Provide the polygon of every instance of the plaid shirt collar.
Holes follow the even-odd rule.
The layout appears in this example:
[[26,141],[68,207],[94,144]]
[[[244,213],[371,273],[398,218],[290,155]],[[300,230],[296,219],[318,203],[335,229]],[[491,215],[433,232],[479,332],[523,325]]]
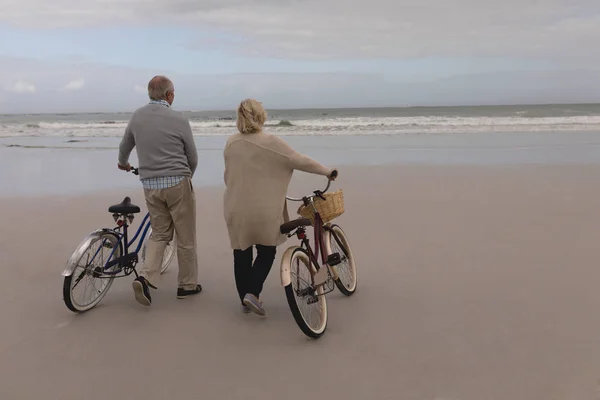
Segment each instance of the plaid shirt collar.
[[168,107],[170,107],[169,103],[167,101],[163,100],[152,100],[148,103],[151,104],[155,104],[162,105]]

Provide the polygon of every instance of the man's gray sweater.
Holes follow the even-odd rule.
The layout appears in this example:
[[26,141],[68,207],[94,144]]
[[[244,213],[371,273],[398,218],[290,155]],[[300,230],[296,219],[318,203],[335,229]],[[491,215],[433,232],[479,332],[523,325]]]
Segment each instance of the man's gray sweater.
[[118,161],[120,165],[127,165],[131,151],[136,147],[139,163],[140,179],[165,176],[176,176],[180,175],[192,177],[196,169],[198,161],[198,156],[189,120],[183,114],[161,104],[148,104],[138,109],[132,114],[119,147]]

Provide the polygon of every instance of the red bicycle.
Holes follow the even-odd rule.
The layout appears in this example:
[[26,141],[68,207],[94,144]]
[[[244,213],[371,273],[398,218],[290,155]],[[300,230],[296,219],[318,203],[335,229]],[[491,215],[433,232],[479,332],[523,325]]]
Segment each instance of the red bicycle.
[[[339,225],[329,222],[344,212],[343,199],[343,192],[339,190],[329,194],[325,194],[331,185],[330,179],[324,191],[314,191],[312,195],[299,198],[285,197],[289,200],[304,203],[298,210],[299,214],[304,217],[284,223],[280,228],[280,232],[290,237],[295,235],[300,241],[300,245],[287,248],[282,257],[280,273],[289,306],[295,321],[304,334],[312,338],[320,338],[326,330],[328,315],[325,295],[338,288],[344,295],[349,296],[355,293],[357,286],[357,278],[355,262],[347,236]],[[315,246],[313,251],[306,233],[306,226],[313,226]]]

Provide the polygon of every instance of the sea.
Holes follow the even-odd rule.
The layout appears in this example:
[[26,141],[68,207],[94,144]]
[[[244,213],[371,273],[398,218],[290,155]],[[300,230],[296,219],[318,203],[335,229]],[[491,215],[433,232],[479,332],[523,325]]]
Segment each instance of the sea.
[[[600,163],[600,104],[570,104],[566,105],[537,105],[375,108],[269,110],[265,131],[281,136],[298,150],[328,165],[433,164],[438,165],[572,164]],[[132,179],[116,169],[117,148],[131,114],[116,113],[0,115],[0,159],[4,173],[0,175],[0,196],[58,194],[130,187]],[[219,111],[182,111],[190,120],[200,158],[199,172],[194,179],[198,185],[221,185],[223,165],[222,152],[228,136],[236,132],[234,110]],[[136,162],[135,150],[131,162]]]
[[[276,134],[288,136],[299,135],[305,136],[340,135],[384,135],[486,132],[592,131],[600,129],[600,104],[572,105],[485,106],[377,108],[339,109],[268,110],[267,128]],[[131,113],[90,113],[86,114],[42,114],[0,115],[0,137],[117,137],[122,135]],[[235,132],[235,111],[183,111],[190,121],[194,134],[198,136],[225,136]]]

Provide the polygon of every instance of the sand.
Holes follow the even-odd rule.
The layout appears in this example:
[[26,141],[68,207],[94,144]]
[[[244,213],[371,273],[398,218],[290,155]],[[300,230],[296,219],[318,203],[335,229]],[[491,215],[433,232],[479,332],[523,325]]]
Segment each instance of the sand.
[[[360,280],[356,294],[348,299],[336,291],[328,295],[329,323],[326,334],[317,341],[308,339],[297,327],[288,308],[278,275],[279,257],[292,240],[281,246],[263,296],[269,316],[265,319],[241,313],[234,285],[232,260],[221,212],[222,188],[198,189],[198,212],[200,276],[204,291],[197,298],[176,300],[176,260],[163,277],[160,290],[153,292],[154,305],[147,309],[134,302],[130,278],[117,279],[99,307],[79,316],[63,306],[61,273],[71,252],[91,229],[113,225],[107,208],[127,195],[143,207],[141,188],[82,196],[0,200],[1,221],[0,250],[2,257],[0,303],[0,399],[290,399],[323,398],[333,399],[542,400],[599,399],[600,359],[600,265],[599,166],[434,167],[345,167],[336,186],[344,189],[347,213],[338,219],[352,242]],[[320,178],[298,174],[289,192],[292,196],[323,182]]]

